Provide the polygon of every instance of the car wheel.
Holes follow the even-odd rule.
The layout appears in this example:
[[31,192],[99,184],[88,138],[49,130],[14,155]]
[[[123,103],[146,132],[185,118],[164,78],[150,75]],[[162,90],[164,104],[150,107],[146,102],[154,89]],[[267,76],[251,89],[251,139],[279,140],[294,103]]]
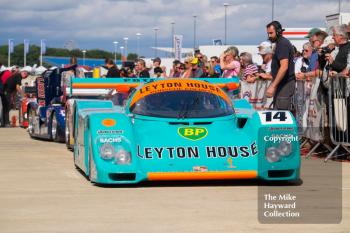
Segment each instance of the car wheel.
[[67,110],[65,112],[65,122],[66,120],[65,127],[65,137],[66,147],[71,150],[72,148],[72,146],[70,144],[70,138],[69,123]]
[[88,154],[89,158],[89,164],[88,162],[89,166],[89,170],[88,177],[91,183],[95,183],[92,179],[92,171],[91,173],[92,169],[92,161],[91,163],[92,159],[92,150],[90,145],[89,150],[89,156]]
[[23,128],[24,127],[23,124],[23,119],[22,106],[20,105],[18,112],[19,126]]
[[55,113],[53,113],[51,120],[51,139],[56,142],[58,141],[58,124],[57,119]]
[[35,125],[34,127],[35,115],[35,111],[31,109],[29,109],[28,114],[28,131],[30,136],[33,137],[34,135],[34,129]]

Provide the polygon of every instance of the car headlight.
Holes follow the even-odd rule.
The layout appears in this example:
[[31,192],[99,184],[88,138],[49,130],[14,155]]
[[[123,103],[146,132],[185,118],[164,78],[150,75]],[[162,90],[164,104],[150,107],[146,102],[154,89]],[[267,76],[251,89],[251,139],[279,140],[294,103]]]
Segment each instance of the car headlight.
[[286,141],[282,141],[279,146],[278,148],[280,151],[280,155],[283,156],[287,156],[291,154],[292,150],[292,145],[291,143]]
[[281,156],[280,151],[278,148],[272,147],[270,147],[266,149],[266,159],[271,163],[279,161]]
[[115,160],[117,164],[130,164],[131,160],[131,154],[125,150],[124,149],[120,149],[116,154],[115,156]]
[[114,157],[115,153],[115,149],[114,149],[113,145],[109,144],[110,143],[107,143],[103,144],[100,148],[100,156],[101,158],[106,160],[110,160]]

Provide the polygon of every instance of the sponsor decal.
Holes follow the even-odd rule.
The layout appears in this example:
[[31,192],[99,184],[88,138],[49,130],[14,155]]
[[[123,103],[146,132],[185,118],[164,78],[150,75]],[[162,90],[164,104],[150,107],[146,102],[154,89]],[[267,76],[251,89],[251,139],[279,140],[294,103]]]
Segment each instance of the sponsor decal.
[[44,78],[40,77],[38,77],[37,80],[37,89],[38,99],[45,99],[45,93]]
[[[211,159],[220,158],[229,158],[234,159],[239,157],[246,158],[254,156],[258,154],[257,145],[255,141],[253,143],[247,146],[206,146],[204,149],[204,154],[200,154],[199,146],[183,147],[143,147],[142,149],[140,145],[137,146],[137,156],[142,159],[176,159],[197,159],[203,157]],[[228,160],[229,166],[235,168],[232,164],[232,160]]]
[[140,89],[136,93],[131,101],[130,106],[132,106],[139,100],[149,95],[159,93],[173,91],[198,91],[211,93],[221,97],[225,100],[231,105],[231,102],[227,95],[217,86],[212,84],[201,81],[195,80],[180,80],[175,79],[171,80],[164,80],[146,84]]
[[208,170],[209,169],[205,166],[194,166],[193,169],[194,172],[207,172]]
[[102,125],[108,127],[112,127],[116,125],[116,121],[113,119],[103,119],[102,121]]
[[270,127],[269,130],[272,131],[294,131],[294,128],[290,127]]
[[114,138],[110,137],[106,138],[108,137],[102,137],[104,138],[100,138],[99,141],[101,143],[120,143],[122,141],[121,138],[122,137],[116,137]]
[[293,120],[290,112],[286,111],[261,111],[257,113],[259,114],[262,125],[272,125],[289,124],[293,124]]
[[227,160],[228,166],[228,168],[236,168],[236,166],[233,166],[233,159],[232,158],[228,158]]
[[202,127],[181,127],[179,128],[178,129],[178,134],[183,137],[187,139],[195,141],[198,140],[202,139],[206,137],[208,133],[208,131],[206,128]]
[[98,134],[100,135],[105,134],[122,134],[125,132],[122,130],[98,130],[97,133]]

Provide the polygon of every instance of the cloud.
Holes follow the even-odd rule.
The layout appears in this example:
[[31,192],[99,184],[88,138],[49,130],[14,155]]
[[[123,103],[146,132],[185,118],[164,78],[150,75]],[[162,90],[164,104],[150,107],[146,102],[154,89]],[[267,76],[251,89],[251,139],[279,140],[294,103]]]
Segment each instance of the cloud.
[[[42,38],[46,38],[48,46],[62,46],[67,40],[74,40],[82,49],[96,48],[111,49],[113,41],[118,40],[122,45],[122,37],[129,36],[129,45],[130,51],[136,51],[136,32],[144,34],[141,38],[144,53],[152,55],[152,51],[148,47],[153,46],[154,36],[153,26],[159,27],[158,36],[158,46],[171,46],[171,22],[175,22],[175,33],[184,35],[184,45],[191,48],[193,41],[193,14],[197,15],[197,36],[199,44],[210,44],[213,38],[224,38],[224,24],[225,12],[222,0],[136,0],[132,1],[120,0],[52,0],[48,1],[36,0],[29,0],[13,3],[13,0],[2,0],[0,11],[2,19],[0,23],[0,43],[6,43],[7,38],[14,38],[16,43],[21,43],[24,38],[29,38],[33,42],[38,42]],[[228,42],[236,44],[256,44],[266,38],[265,26],[271,19],[271,2],[259,0],[226,0],[230,5],[227,9],[227,28]],[[285,1],[275,1],[275,18],[281,21],[284,27],[324,27],[325,15],[336,13],[339,6],[326,0],[287,0]],[[342,0],[342,10],[350,12],[350,3]]]

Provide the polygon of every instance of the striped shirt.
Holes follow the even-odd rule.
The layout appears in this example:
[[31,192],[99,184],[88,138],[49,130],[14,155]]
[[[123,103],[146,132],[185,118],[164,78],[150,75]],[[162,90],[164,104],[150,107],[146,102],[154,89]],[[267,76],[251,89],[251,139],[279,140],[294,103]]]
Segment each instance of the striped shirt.
[[248,64],[250,65],[246,65],[248,66],[244,68],[243,73],[243,79],[246,80],[247,76],[256,74],[257,72],[258,74],[258,67],[254,64]]

